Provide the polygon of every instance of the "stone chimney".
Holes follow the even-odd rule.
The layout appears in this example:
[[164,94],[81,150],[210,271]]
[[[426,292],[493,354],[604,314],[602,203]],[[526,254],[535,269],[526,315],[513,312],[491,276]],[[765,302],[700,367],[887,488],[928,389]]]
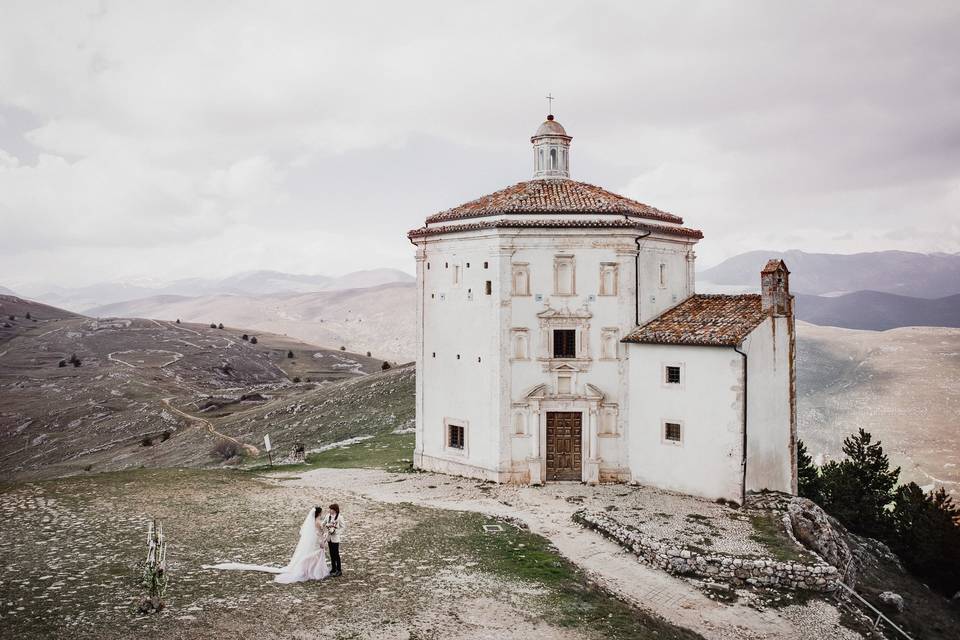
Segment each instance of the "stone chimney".
[[792,297],[789,291],[789,271],[782,260],[769,260],[761,272],[761,306],[764,311],[768,311],[775,316],[786,316],[792,314]]

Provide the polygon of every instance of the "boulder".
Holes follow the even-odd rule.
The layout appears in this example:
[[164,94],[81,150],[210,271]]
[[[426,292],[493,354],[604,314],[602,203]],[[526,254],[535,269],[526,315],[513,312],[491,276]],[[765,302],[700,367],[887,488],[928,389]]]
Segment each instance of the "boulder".
[[[796,497],[789,501],[787,512],[793,534],[800,543],[820,556],[829,564],[835,567],[842,573],[853,568],[850,561],[853,557],[846,538],[846,531],[820,507],[809,499]],[[852,571],[848,571],[847,577],[852,579]]]
[[903,612],[905,604],[902,596],[892,591],[886,591],[879,594],[879,599],[885,606],[898,612]]

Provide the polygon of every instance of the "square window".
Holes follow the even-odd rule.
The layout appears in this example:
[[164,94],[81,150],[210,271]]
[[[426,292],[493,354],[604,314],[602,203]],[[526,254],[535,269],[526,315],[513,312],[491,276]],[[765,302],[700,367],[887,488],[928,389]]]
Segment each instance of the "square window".
[[678,366],[665,366],[665,382],[669,384],[680,384],[681,380],[681,368]]
[[461,450],[465,448],[465,427],[461,425],[451,424],[448,427],[448,447]]
[[576,329],[557,329],[553,331],[553,358],[576,358]]
[[678,423],[666,422],[664,425],[664,439],[669,442],[681,443],[682,439],[681,425]]

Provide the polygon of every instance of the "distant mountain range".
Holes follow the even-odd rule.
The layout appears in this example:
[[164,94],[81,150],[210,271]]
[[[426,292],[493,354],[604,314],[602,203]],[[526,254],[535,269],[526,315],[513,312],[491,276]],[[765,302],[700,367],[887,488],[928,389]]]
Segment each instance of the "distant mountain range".
[[874,291],[859,291],[834,297],[796,294],[795,312],[798,319],[814,324],[855,329],[880,330],[911,326],[960,327],[960,294],[934,299],[909,297]]
[[39,291],[26,291],[22,293],[36,300],[78,312],[85,312],[96,307],[150,297],[163,296],[194,297],[204,296],[235,295],[248,296],[342,290],[375,286],[397,282],[413,282],[415,277],[395,269],[373,269],[354,272],[338,277],[294,274],[265,270],[244,272],[221,279],[193,278],[178,280],[170,283],[153,285],[122,283],[99,283],[78,288],[54,287]]
[[960,293],[960,254],[933,253],[929,254],[898,251],[886,251],[845,255],[813,253],[793,250],[784,252],[774,251],[752,251],[732,257],[716,266],[698,273],[698,279],[717,285],[758,287],[759,271],[769,258],[782,258],[791,271],[790,284],[792,292],[815,295],[835,295],[860,291],[870,291],[924,298],[940,298]]
[[927,254],[897,251],[888,251],[847,255],[806,253],[801,251],[754,251],[735,256],[714,267],[698,273],[697,291],[709,293],[755,291],[759,290],[759,271],[769,258],[782,258],[790,270],[790,288],[796,296],[796,318],[815,324],[855,329],[883,330],[909,326],[931,326],[960,327],[960,254]]

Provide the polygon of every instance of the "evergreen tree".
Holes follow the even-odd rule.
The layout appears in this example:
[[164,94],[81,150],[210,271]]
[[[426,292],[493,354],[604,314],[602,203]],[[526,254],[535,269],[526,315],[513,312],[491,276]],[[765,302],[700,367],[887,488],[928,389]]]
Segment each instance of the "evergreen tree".
[[249,335],[247,334],[243,334],[241,337],[242,340],[247,341],[249,340]]
[[390,369],[391,367],[390,363],[386,361],[384,361],[381,367],[382,371],[385,371]]
[[823,493],[822,482],[819,470],[813,462],[803,441],[798,440],[797,449],[798,494],[819,504],[823,503]]
[[891,516],[893,531],[890,545],[911,571],[925,580],[934,588],[948,596],[960,590],[960,510],[942,488],[935,492],[924,493],[919,486],[912,482],[898,488]]
[[290,359],[294,358],[294,352],[293,354],[292,350],[288,350],[287,354],[287,358]]
[[862,535],[883,539],[887,539],[891,532],[891,519],[887,508],[893,500],[900,468],[890,470],[889,459],[884,453],[880,442],[872,442],[872,435],[861,428],[857,434],[844,439],[843,450],[847,458],[840,462],[831,461],[821,469],[823,499],[822,506],[851,530]]
[[257,344],[258,342],[258,340],[256,336],[254,336],[250,338],[250,343],[253,344]]

